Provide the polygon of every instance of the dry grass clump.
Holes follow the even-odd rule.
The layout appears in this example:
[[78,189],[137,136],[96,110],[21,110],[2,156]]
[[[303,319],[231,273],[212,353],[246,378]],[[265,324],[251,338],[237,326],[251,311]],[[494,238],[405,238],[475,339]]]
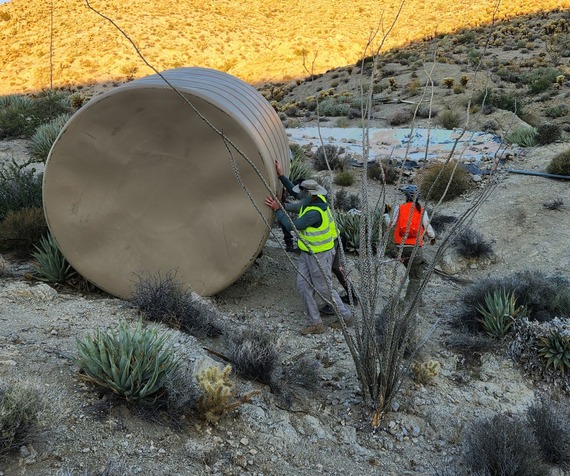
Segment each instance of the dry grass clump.
[[561,127],[558,124],[548,123],[539,125],[536,129],[537,133],[536,136],[537,143],[540,145],[547,145],[555,142],[561,139],[562,133]]
[[392,126],[397,126],[409,123],[413,118],[413,112],[409,109],[403,108],[395,111],[388,115],[387,119],[388,123]]
[[548,173],[559,175],[563,175],[570,176],[570,148],[553,157],[549,163],[546,169]]
[[553,401],[542,398],[532,404],[527,411],[527,417],[528,423],[537,439],[542,456],[546,462],[555,466],[566,472],[570,471],[570,410],[567,404]]
[[419,182],[420,194],[424,200],[437,201],[441,200],[448,201],[458,197],[470,189],[471,179],[469,172],[463,168],[462,164],[456,160],[452,160],[447,162],[439,162],[433,165],[427,167],[420,173]]
[[42,208],[25,208],[14,211],[9,211],[0,224],[0,251],[12,251],[16,257],[29,258],[35,250],[34,246],[39,243],[48,230],[43,210]]
[[484,474],[508,476],[546,476],[550,474],[548,467],[543,463],[539,449],[539,444],[533,433],[528,431],[528,427],[520,419],[502,414],[498,414],[492,417],[480,419],[474,422],[467,428],[463,442],[463,457],[466,467],[474,474]]
[[223,333],[220,316],[211,306],[196,294],[184,288],[183,284],[176,280],[176,271],[170,271],[163,275],[159,272],[154,274],[150,273],[136,276],[137,280],[134,284],[130,302],[139,309],[145,318],[155,322],[161,322],[195,336],[216,336]]
[[226,347],[228,350],[227,355],[235,370],[241,376],[258,381],[271,387],[277,383],[275,373],[281,363],[280,344],[278,339],[268,333],[254,330],[246,330],[239,333],[233,333],[226,336]]
[[459,255],[465,258],[472,259],[491,258],[494,254],[493,243],[485,238],[483,235],[470,227],[464,229],[459,233],[455,237],[452,245]]
[[41,417],[46,408],[46,404],[38,390],[33,386],[20,381],[13,383],[4,383],[0,388],[0,457],[4,456],[8,453],[31,441],[37,432]]

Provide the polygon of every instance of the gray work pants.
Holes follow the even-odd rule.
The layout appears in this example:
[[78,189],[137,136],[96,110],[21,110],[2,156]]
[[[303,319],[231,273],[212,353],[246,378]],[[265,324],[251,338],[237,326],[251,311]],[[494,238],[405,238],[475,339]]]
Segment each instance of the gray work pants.
[[[297,290],[301,297],[311,326],[322,322],[316,299],[317,291],[322,295],[327,302],[332,303],[333,299],[337,305],[342,317],[346,319],[351,317],[351,312],[342,301],[337,292],[333,289],[331,294],[329,290],[332,286],[332,262],[334,258],[334,249],[312,255],[306,252],[301,252],[297,261],[298,272],[296,284]],[[319,269],[317,261],[317,259],[324,273]]]
[[423,256],[423,252],[421,247],[418,247],[414,258],[411,260],[411,255],[413,254],[414,246],[404,246],[402,252],[402,260],[405,266],[409,268],[409,274],[408,276],[409,280],[404,300],[409,302],[417,293],[421,284],[427,263]]

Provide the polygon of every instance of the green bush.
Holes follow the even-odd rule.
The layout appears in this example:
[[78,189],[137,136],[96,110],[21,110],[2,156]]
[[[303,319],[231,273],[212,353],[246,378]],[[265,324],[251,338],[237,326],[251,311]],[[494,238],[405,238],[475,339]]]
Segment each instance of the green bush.
[[359,195],[353,193],[349,194],[345,189],[341,189],[336,192],[334,199],[334,208],[337,210],[348,211],[352,209],[360,209],[360,199]]
[[547,167],[547,172],[553,174],[570,176],[570,148],[553,157]]
[[532,147],[537,145],[537,130],[533,127],[520,126],[514,129],[509,133],[505,137],[506,141],[512,144],[516,144],[523,147]]
[[556,82],[556,78],[559,74],[558,70],[551,68],[538,68],[524,78],[524,82],[529,86],[529,91],[533,94],[539,94],[546,91]]
[[569,111],[569,107],[568,106],[564,104],[560,104],[560,105],[550,107],[545,110],[545,115],[546,117],[555,118],[561,117],[567,115]]
[[331,98],[327,98],[318,103],[317,112],[318,116],[331,117],[346,116],[350,107],[350,105],[346,103],[338,103],[335,99]]
[[35,270],[40,280],[50,283],[57,283],[61,284],[65,283],[75,275],[75,271],[61,252],[55,240],[52,235],[48,233],[47,237],[42,237],[38,245],[35,245],[36,251],[33,256],[37,262]]
[[32,254],[34,250],[34,246],[39,243],[48,230],[44,213],[42,208],[26,208],[15,211],[9,211],[5,218],[0,224],[0,251],[10,251],[15,253],[16,257],[29,258]]
[[438,114],[438,120],[439,124],[445,128],[450,130],[459,127],[461,119],[461,115],[454,111],[450,110],[446,110]]
[[47,123],[39,126],[31,138],[31,149],[33,157],[44,163],[47,158],[52,146],[56,139],[59,133],[70,117],[70,114],[64,113]]
[[23,168],[13,162],[0,165],[0,221],[4,220],[9,211],[16,211],[28,208],[43,208],[42,187],[43,174],[36,173],[35,169]]
[[420,174],[420,194],[425,200],[436,201],[443,199],[443,201],[448,201],[458,197],[470,189],[471,183],[471,178],[469,172],[463,168],[458,161],[452,160],[446,163],[444,162],[439,162],[431,166],[426,167]]
[[[356,214],[340,211],[335,214],[335,219],[339,234],[343,241],[345,251],[352,253],[357,253],[360,249],[360,225],[362,218],[366,216],[361,214]],[[383,215],[382,210],[376,210],[373,214],[371,243],[374,250],[376,249],[380,241],[380,232]]]
[[77,341],[78,354],[76,361],[80,368],[80,377],[123,398],[129,403],[152,406],[158,403],[165,395],[165,383],[168,377],[178,366],[178,362],[166,345],[167,338],[165,334],[160,335],[157,330],[145,327],[139,322],[136,326],[132,327],[125,323],[120,323],[116,332],[99,330],[94,334]]
[[349,186],[353,185],[355,181],[355,177],[353,173],[349,171],[342,171],[335,174],[334,179],[334,184],[338,185],[339,186]]
[[312,158],[314,167],[317,171],[326,170],[336,170],[340,171],[344,170],[345,164],[344,158],[340,156],[339,148],[330,144],[320,145]]
[[386,184],[395,184],[398,180],[400,176],[399,170],[391,163],[389,159],[383,159],[385,160],[376,161],[368,165],[367,171],[367,175],[369,179],[378,181],[383,183],[385,179]]
[[33,436],[35,427],[38,425],[41,414],[44,408],[44,403],[41,396],[37,390],[21,383],[14,383],[7,385],[3,384],[0,388],[0,457],[14,450],[31,441]]

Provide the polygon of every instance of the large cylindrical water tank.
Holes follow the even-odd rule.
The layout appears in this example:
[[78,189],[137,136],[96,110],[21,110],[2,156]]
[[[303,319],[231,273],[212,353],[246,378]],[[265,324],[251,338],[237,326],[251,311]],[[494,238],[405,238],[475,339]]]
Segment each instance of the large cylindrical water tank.
[[281,190],[273,162],[276,158],[288,174],[290,155],[286,132],[277,114],[263,96],[252,86],[226,73],[204,68],[178,68],[131,82],[92,99],[75,114],[62,129],[49,154],[44,175],[44,209],[50,231],[67,260],[80,274],[100,288],[116,296],[128,299],[132,295],[133,285],[141,276],[175,272],[178,280],[190,289],[204,296],[214,295],[236,281],[253,263],[267,240],[273,212],[264,204],[265,195]]

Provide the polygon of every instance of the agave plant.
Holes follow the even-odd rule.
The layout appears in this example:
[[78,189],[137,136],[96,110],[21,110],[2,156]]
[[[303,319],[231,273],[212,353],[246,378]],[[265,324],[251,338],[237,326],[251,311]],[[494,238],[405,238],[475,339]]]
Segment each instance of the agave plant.
[[35,268],[36,272],[39,276],[39,279],[51,283],[64,283],[74,276],[76,272],[68,262],[61,252],[55,240],[51,234],[48,234],[47,237],[43,237],[40,241],[39,245],[34,245],[37,251],[32,254],[38,263]]
[[125,323],[121,323],[115,333],[98,331],[93,335],[77,341],[78,355],[76,361],[81,370],[80,377],[104,388],[110,390],[130,402],[152,407],[165,392],[165,384],[167,379],[177,368],[178,362],[165,346],[166,334],[159,335],[156,330],[145,327],[139,322],[135,327],[131,328]]
[[516,298],[512,292],[507,292],[503,289],[497,289],[490,293],[485,294],[484,302],[484,306],[478,306],[477,310],[482,316],[479,320],[487,334],[494,338],[499,339],[503,338],[511,329],[513,322],[517,315],[524,314],[524,306],[516,308]]
[[550,335],[541,338],[540,343],[539,354],[547,360],[547,369],[551,364],[555,369],[559,369],[564,374],[565,370],[570,368],[570,335],[560,332],[560,330],[551,330]]
[[[342,236],[345,249],[347,252],[358,253],[360,246],[360,223],[362,215],[357,213],[349,213],[340,211],[335,214],[335,219],[339,232]],[[372,245],[375,250],[380,240],[380,228],[382,217],[381,209],[377,209],[374,213],[373,217],[372,232]]]

